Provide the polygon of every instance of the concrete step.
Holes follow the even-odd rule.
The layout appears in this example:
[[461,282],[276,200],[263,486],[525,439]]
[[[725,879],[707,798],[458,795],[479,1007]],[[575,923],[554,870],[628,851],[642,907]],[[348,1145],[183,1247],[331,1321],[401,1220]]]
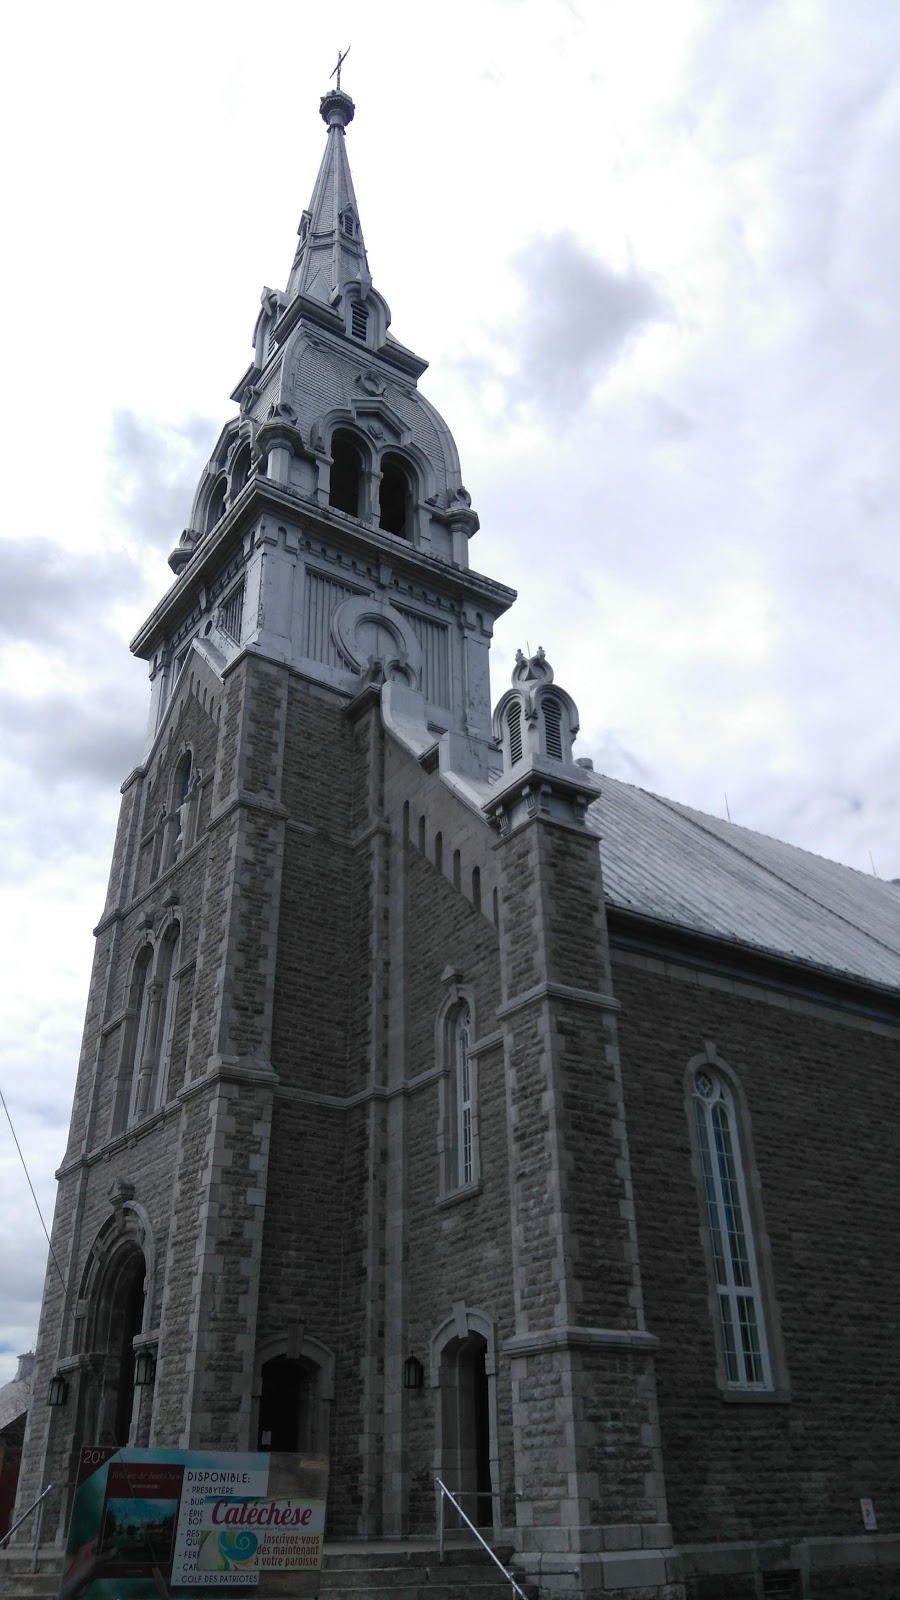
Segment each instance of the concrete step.
[[62,1555],[40,1556],[37,1572],[32,1572],[33,1557],[25,1552],[0,1552],[0,1597],[4,1600],[54,1600],[58,1593],[62,1568]]
[[[331,1600],[512,1600],[512,1588],[485,1552],[477,1546],[454,1544],[445,1547],[443,1564],[439,1561],[437,1545],[429,1541],[368,1542],[326,1545],[318,1594]],[[62,1567],[60,1554],[41,1555],[38,1572],[31,1572],[32,1556],[25,1552],[0,1554],[0,1600],[56,1600]],[[509,1545],[495,1547],[498,1557],[508,1568],[512,1552]],[[537,1593],[514,1574],[527,1595]]]
[[[339,1591],[320,1581],[319,1596],[342,1596],[344,1600],[383,1600],[388,1593],[392,1600],[464,1600],[473,1595],[479,1600],[509,1600],[514,1593],[508,1581],[488,1581],[475,1585],[450,1579],[446,1581],[409,1582],[409,1573],[398,1575],[390,1588],[370,1587],[363,1581]],[[530,1591],[520,1584],[526,1594]]]
[[[511,1600],[512,1587],[487,1553],[474,1544],[446,1546],[442,1563],[436,1546],[430,1542],[381,1544],[326,1546],[318,1595],[344,1600],[432,1600]],[[510,1566],[511,1546],[497,1546],[496,1553],[505,1568]],[[520,1578],[516,1579],[522,1589],[529,1592]]]
[[44,1574],[39,1585],[26,1585],[22,1579],[0,1572],[0,1597],[4,1600],[54,1600],[59,1591],[59,1573],[54,1580]]
[[[326,1543],[324,1547],[324,1566],[330,1570],[364,1567],[369,1570],[385,1567],[425,1565],[432,1566],[439,1563],[438,1545],[434,1541],[348,1542],[342,1543]],[[496,1570],[488,1554],[472,1540],[465,1544],[459,1542],[445,1545],[442,1564],[446,1567],[483,1567]],[[498,1559],[507,1566],[513,1555],[512,1545],[497,1545],[491,1546]]]

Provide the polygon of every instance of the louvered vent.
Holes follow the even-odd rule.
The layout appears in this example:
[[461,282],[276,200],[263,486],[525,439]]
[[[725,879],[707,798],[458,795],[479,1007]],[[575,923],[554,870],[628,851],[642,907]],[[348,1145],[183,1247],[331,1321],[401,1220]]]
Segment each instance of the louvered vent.
[[513,702],[509,707],[507,713],[507,722],[509,737],[510,764],[515,765],[522,757],[521,705],[517,702]]
[[240,642],[244,601],[244,582],[242,581],[229,595],[219,608],[219,627],[236,642]]
[[552,697],[548,697],[543,700],[546,746],[546,752],[549,757],[561,760],[563,756],[561,728],[562,709],[558,701]]
[[351,331],[353,336],[361,340],[365,340],[367,336],[368,316],[368,308],[360,302],[356,301],[352,304],[351,313]]

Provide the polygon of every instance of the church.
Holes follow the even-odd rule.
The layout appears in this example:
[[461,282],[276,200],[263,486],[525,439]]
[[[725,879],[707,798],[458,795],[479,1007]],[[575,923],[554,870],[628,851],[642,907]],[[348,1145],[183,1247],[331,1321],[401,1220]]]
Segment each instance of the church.
[[47,1276],[17,1505],[24,1510],[49,1482],[44,1538],[62,1540],[81,1444],[314,1452],[329,1457],[328,1537],[373,1547],[433,1539],[440,1482],[535,1595],[656,1600],[759,1600],[765,1596],[883,1600],[900,1595],[897,1091],[900,1032],[900,889],[597,773],[577,749],[579,711],[542,648],[519,654],[510,684],[491,696],[489,657],[493,624],[515,601],[513,588],[477,570],[478,522],[449,427],[418,388],[427,363],[392,334],[390,307],[371,276],[346,148],[354,101],[339,86],[321,98],[326,147],[284,290],[263,289],[252,356],[170,562],[176,579],[132,641],[153,691],[143,762],[125,780],[54,1223],[55,1270]]

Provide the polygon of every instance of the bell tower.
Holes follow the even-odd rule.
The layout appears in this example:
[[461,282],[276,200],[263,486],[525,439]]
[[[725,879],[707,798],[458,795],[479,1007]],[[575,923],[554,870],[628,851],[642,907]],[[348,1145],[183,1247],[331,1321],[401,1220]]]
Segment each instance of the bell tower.
[[479,525],[462,477],[451,431],[416,386],[427,364],[391,334],[391,308],[373,284],[345,144],[355,105],[342,89],[324,95],[319,109],[328,129],[325,152],[309,205],[299,221],[298,241],[285,292],[264,288],[254,334],[254,359],[232,393],[240,412],[224,429],[198,486],[190,521],[170,559],[178,582],[137,635],[132,648],[149,661],[154,691],[148,743],[157,737],[189,652],[199,653],[216,672],[247,650],[288,665],[340,694],[352,694],[375,662],[387,680],[421,697],[435,732],[454,730],[484,741],[491,737],[487,659],[493,619],[510,604],[512,592],[470,570],[468,546]]
[[[151,705],[143,763],[126,778],[106,904],[101,917],[67,1151],[60,1168],[52,1269],[46,1283],[34,1393],[58,1376],[66,1405],[32,1410],[20,1486],[20,1504],[45,1484],[70,1482],[82,1442],[233,1449],[277,1448],[332,1450],[331,1518],[335,1529],[369,1534],[380,1528],[380,1233],[385,1226],[380,1112],[389,1036],[387,954],[382,924],[390,885],[383,742],[389,729],[419,771],[455,765],[483,777],[494,760],[488,668],[492,624],[515,595],[469,566],[469,542],[479,529],[449,428],[417,387],[427,364],[392,335],[390,306],[373,284],[345,144],[354,101],[338,88],[321,98],[327,142],[284,291],[263,288],[251,363],[232,392],[235,407],[200,478],[188,523],[169,559],[176,578],[131,645],[150,667]],[[67,1492],[53,1490],[44,1527],[66,1524]],[[156,1381],[135,1383],[133,1358],[140,1354]]]

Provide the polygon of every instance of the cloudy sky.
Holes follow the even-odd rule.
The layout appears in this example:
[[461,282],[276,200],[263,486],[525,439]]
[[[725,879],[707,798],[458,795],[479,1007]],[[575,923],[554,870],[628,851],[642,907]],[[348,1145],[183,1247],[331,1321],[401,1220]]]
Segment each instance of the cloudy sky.
[[[164,559],[186,523],[194,483],[247,362],[262,283],[283,287],[325,140],[317,107],[339,47],[352,46],[343,81],[358,105],[348,144],[374,280],[392,305],[394,333],[432,363],[422,385],[451,423],[481,525],[472,565],[519,588],[520,600],[496,636],[494,694],[502,693],[516,645],[542,645],[582,710],[582,750],[603,770],[724,815],[797,843],[883,877],[900,876],[900,834],[893,814],[900,760],[890,708],[898,675],[900,436],[900,6],[893,0],[462,0],[447,8],[395,0],[342,0],[317,8],[274,0],[256,14],[230,0],[159,0],[153,9],[50,0],[7,23],[5,251],[1,263],[8,359],[3,398],[6,467],[0,600],[0,697],[5,948],[0,1080],[49,1223],[70,1102],[92,951],[122,779],[140,756],[147,704],[145,671],[126,642],[171,577]],[[0,1112],[0,1381],[35,1336],[45,1255],[41,1227]]]

